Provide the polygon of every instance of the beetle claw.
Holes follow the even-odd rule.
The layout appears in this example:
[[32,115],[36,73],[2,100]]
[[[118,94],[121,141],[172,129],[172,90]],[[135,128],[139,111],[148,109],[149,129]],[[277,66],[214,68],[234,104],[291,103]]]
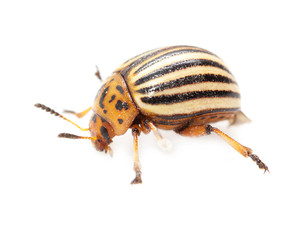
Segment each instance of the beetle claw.
[[109,146],[108,145],[105,149],[105,153],[109,153],[110,156],[113,157],[113,151],[111,147]]
[[133,184],[142,184],[142,179],[137,177],[130,183]]
[[141,175],[141,171],[137,171],[136,173],[136,177],[135,178],[131,183],[132,184],[141,184],[142,182]]
[[264,174],[267,170],[269,173],[269,170],[267,166],[267,165],[264,164],[257,155],[253,154],[250,155],[250,156],[252,160],[256,162],[259,168],[264,170]]

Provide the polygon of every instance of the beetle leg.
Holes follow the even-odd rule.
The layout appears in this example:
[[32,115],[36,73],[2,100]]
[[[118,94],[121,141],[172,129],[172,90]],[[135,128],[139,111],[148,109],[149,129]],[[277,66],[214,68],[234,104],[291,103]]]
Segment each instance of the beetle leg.
[[133,184],[138,184],[142,183],[141,174],[141,168],[139,160],[138,151],[138,136],[140,135],[140,131],[138,126],[133,126],[132,129],[133,140],[134,148],[134,170],[136,174],[136,175],[135,179],[130,183]]
[[109,153],[110,156],[113,157],[113,151],[111,147],[109,146],[108,146],[104,149],[105,153]]
[[227,135],[217,128],[213,127],[210,125],[201,125],[197,126],[190,126],[184,129],[175,131],[181,135],[186,136],[199,136],[208,135],[212,133],[213,132],[217,134],[218,135],[237,151],[245,157],[249,157],[254,161],[256,162],[259,168],[264,170],[264,172],[268,171],[269,173],[268,167],[262,162],[258,156],[252,153],[252,149],[249,148],[244,146],[233,139]]
[[172,145],[170,141],[162,136],[157,127],[150,121],[146,120],[144,124],[146,124],[149,128],[150,129],[152,130],[158,142],[158,144],[163,151],[169,151],[171,149],[171,145]]
[[163,137],[158,130],[158,129],[151,121],[147,121],[145,122],[148,126],[153,132],[158,141],[160,141],[164,138]]
[[92,108],[93,107],[90,107],[85,110],[81,112],[77,113],[75,111],[69,110],[65,110],[62,112],[72,114],[79,118],[81,118],[85,116]]

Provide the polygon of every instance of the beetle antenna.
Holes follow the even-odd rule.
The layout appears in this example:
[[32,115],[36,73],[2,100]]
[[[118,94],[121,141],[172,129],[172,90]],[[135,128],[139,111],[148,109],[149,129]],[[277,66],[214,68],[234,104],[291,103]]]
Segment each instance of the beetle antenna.
[[[67,133],[61,133],[57,136],[60,138],[76,139],[87,139],[93,141],[94,141],[98,139],[97,137],[90,137],[78,136],[73,134]],[[113,156],[113,152],[110,146],[107,146],[105,149],[105,153],[109,153],[112,158]]]
[[46,112],[50,112],[49,113],[61,118],[69,122],[79,128],[79,129],[83,131],[87,131],[90,129],[86,128],[82,128],[78,125],[73,122],[62,115],[58,113],[52,109],[42,104],[38,103],[34,105],[36,106],[35,107],[39,108],[46,111]]
[[86,139],[94,141],[97,140],[97,137],[90,137],[78,136],[73,134],[67,133],[61,133],[57,136],[60,138],[64,138],[75,139]]
[[98,66],[96,65],[97,72],[96,70],[95,74],[99,79],[101,82],[102,80],[99,70]]

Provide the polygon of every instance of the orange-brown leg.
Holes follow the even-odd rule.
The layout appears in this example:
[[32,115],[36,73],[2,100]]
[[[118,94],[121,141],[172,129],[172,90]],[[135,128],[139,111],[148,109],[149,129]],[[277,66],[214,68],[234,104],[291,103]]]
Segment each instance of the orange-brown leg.
[[139,127],[135,125],[135,126],[132,127],[133,142],[134,146],[134,170],[136,174],[136,175],[135,179],[130,183],[132,184],[138,184],[142,183],[141,174],[141,168],[139,160],[138,149],[138,136],[140,135],[140,131]]
[[264,169],[264,172],[269,171],[267,166],[261,161],[257,155],[253,154],[252,155],[253,150],[249,148],[244,146],[233,139],[227,135],[217,128],[213,127],[210,125],[201,125],[199,126],[190,126],[184,129],[177,131],[180,135],[185,136],[199,136],[208,135],[212,133],[213,132],[220,136],[222,138],[231,146],[241,154],[245,157],[249,157],[254,161],[255,161],[260,169]]
[[67,113],[72,114],[79,118],[81,118],[85,116],[92,108],[93,107],[90,107],[81,112],[77,113],[75,111],[69,110],[64,110],[64,113]]
[[[146,121],[142,124],[145,126],[142,126],[143,132],[146,133],[150,132],[151,129],[156,138],[159,146],[163,151],[168,151],[172,148],[171,143],[170,141],[162,136],[158,129],[151,121],[147,120],[144,120]],[[148,132],[147,130],[148,128]],[[145,127],[146,126],[148,127]]]

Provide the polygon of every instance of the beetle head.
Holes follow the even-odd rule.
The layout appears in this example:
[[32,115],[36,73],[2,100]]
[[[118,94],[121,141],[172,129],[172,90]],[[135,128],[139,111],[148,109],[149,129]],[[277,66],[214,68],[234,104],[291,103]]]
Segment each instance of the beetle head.
[[111,149],[109,145],[112,141],[112,139],[115,135],[114,131],[112,127],[106,120],[95,113],[93,113],[89,125],[89,130],[92,138],[93,138],[92,142],[97,151],[103,151],[108,152],[106,151],[111,151]]
[[[34,105],[36,107],[46,111],[67,121],[79,128],[80,130],[85,131],[89,130],[90,131],[91,137],[78,136],[73,134],[67,133],[61,133],[57,136],[62,138],[77,139],[87,139],[91,140],[93,144],[98,151],[102,151],[109,152],[112,156],[112,151],[109,145],[112,141],[112,138],[115,136],[114,131],[110,124],[104,119],[99,116],[95,113],[93,113],[93,115],[90,121],[89,128],[90,129],[81,128],[81,127],[65,117],[52,109],[42,104],[38,103]],[[65,111],[68,112],[76,114],[74,113],[76,112],[69,111]]]

